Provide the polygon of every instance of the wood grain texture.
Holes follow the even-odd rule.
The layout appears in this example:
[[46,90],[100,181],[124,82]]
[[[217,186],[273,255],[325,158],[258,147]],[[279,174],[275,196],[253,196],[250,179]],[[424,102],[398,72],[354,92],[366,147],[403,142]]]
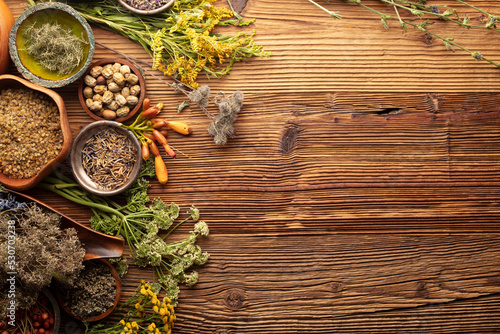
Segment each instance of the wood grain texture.
[[[170,179],[166,187],[153,182],[150,195],[178,203],[184,211],[196,204],[212,232],[200,245],[212,255],[210,261],[199,270],[200,282],[192,288],[182,288],[175,333],[239,334],[244,333],[445,333],[499,333],[500,323],[500,144],[500,70],[459,51],[447,52],[437,40],[429,40],[413,29],[404,34],[393,22],[387,31],[376,16],[358,6],[341,1],[319,2],[344,16],[342,20],[334,20],[306,0],[276,1],[233,1],[243,16],[258,19],[250,28],[256,30],[255,40],[274,55],[267,59],[247,59],[235,65],[230,76],[214,80],[201,77],[199,82],[228,93],[241,88],[245,93],[245,104],[236,122],[237,136],[224,147],[216,147],[206,131],[209,121],[199,109],[191,107],[178,114],[174,109],[185,98],[147,75],[148,97],[165,103],[167,118],[187,121],[195,131],[188,137],[169,133],[169,142],[179,151],[177,159],[167,159]],[[454,30],[442,21],[432,28],[464,43],[500,61],[500,47],[493,32]],[[29,193],[79,222],[88,223],[89,210],[36,188]],[[57,90],[64,97],[74,135],[92,120],[80,107],[76,93],[77,83]],[[97,41],[149,62],[147,54],[138,46],[115,34],[93,27]],[[150,269],[132,267],[124,279],[122,301],[131,294],[141,279],[153,279]],[[469,1],[476,6],[500,14],[500,1]],[[17,18],[24,6],[22,1],[6,0]],[[110,57],[110,51],[97,46],[94,59]],[[387,7],[374,0],[362,1],[384,11]],[[65,333],[77,333],[75,322],[64,326]],[[179,236],[189,232],[189,224],[178,229]],[[471,20],[478,22],[485,19],[470,13]]]

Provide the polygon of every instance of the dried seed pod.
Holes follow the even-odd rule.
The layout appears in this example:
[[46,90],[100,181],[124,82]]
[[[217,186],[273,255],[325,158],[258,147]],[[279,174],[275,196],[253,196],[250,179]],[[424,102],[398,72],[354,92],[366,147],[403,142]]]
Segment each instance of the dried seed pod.
[[94,88],[94,92],[97,94],[102,94],[100,95],[104,94],[104,92],[108,90],[107,87],[108,86],[102,85],[96,85]]
[[97,84],[97,82],[95,78],[90,75],[86,75],[84,79],[84,83],[88,86],[91,87],[95,87]]
[[127,102],[130,106],[134,106],[137,105],[138,101],[138,100],[137,96],[132,95],[128,95],[130,96],[126,97]]
[[102,72],[103,69],[102,66],[95,66],[91,68],[90,72],[89,72],[92,77],[96,78],[100,76]]
[[113,80],[116,84],[120,86],[124,86],[125,84],[125,79],[123,75],[120,73],[118,72],[113,74]]
[[101,75],[96,78],[97,84],[98,85],[106,85],[107,83],[107,79],[103,76]]
[[137,76],[138,75],[132,74],[130,74],[127,78],[126,80],[129,84],[134,85],[136,85],[137,84],[139,80]]
[[113,73],[114,73],[111,67],[104,67],[102,73],[103,76],[107,79],[111,79],[113,77]]
[[102,115],[103,118],[110,120],[117,118],[117,113],[114,112],[114,111],[107,109],[105,110],[103,110]]
[[110,104],[113,100],[114,98],[114,94],[110,91],[105,91],[102,97],[102,102],[106,104]]
[[98,101],[93,101],[91,105],[89,107],[90,110],[94,112],[96,112],[102,109],[102,103]]
[[83,93],[83,94],[86,99],[92,98],[94,94],[92,88],[87,86],[87,87],[84,88]]
[[121,69],[122,64],[118,63],[114,63],[112,66],[113,73],[117,73],[120,72],[120,67]]
[[108,104],[107,108],[111,110],[116,111],[119,107],[120,109],[120,107],[116,101],[114,100],[113,100]]
[[130,108],[126,106],[119,108],[116,112],[116,116],[120,118],[128,115],[130,111]]
[[131,72],[130,67],[127,65],[122,65],[119,72],[124,76],[128,73],[129,75]]
[[119,94],[115,96],[115,100],[118,104],[121,107],[125,106],[127,103],[127,99],[121,95]]
[[121,94],[122,95],[126,98],[130,95],[130,88],[126,86],[123,89],[122,87]]
[[141,89],[139,85],[132,85],[134,86],[130,87],[130,94],[136,96],[140,95]]
[[103,96],[99,94],[95,94],[92,99],[94,100],[92,101],[97,101],[102,103],[103,101]]
[[114,93],[117,93],[121,91],[119,90],[121,90],[119,85],[113,81],[108,84],[108,90]]
[[85,103],[88,109],[89,107],[90,109],[91,104],[94,102],[92,98],[87,98],[85,101]]

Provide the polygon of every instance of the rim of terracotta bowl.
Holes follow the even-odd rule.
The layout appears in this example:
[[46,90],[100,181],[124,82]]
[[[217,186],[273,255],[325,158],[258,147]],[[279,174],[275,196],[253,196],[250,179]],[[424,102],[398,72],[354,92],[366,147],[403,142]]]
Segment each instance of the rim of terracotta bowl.
[[111,273],[115,280],[116,290],[116,294],[114,300],[113,306],[107,309],[104,313],[91,317],[87,318],[83,318],[79,316],[73,314],[69,308],[67,307],[61,294],[61,285],[58,284],[58,288],[56,290],[56,297],[61,307],[67,314],[76,319],[81,321],[90,322],[94,322],[102,319],[108,316],[117,306],[120,298],[121,290],[121,279],[117,271],[114,267],[108,260],[104,259],[93,259],[83,262],[96,262],[104,265],[108,267]]
[[97,115],[88,108],[85,102],[85,98],[83,94],[84,86],[85,86],[84,81],[85,76],[89,74],[92,68],[96,66],[100,66],[108,64],[118,63],[129,66],[132,72],[138,77],[139,81],[138,83],[141,87],[141,91],[138,97],[138,103],[125,117],[117,118],[110,121],[120,122],[118,123],[124,122],[131,118],[135,116],[141,108],[144,100],[146,96],[146,82],[143,74],[140,68],[128,61],[124,59],[118,58],[106,58],[95,61],[91,64],[86,70],[81,79],[78,89],[78,95],[80,103],[82,107],[89,116],[98,121],[106,119]]
[[19,191],[27,190],[34,187],[53,171],[57,165],[63,162],[68,156],[70,152],[72,144],[72,137],[70,129],[70,126],[64,102],[61,96],[54,91],[13,75],[9,74],[0,75],[0,90],[7,87],[10,88],[20,88],[22,87],[41,92],[53,100],[56,104],[58,108],[60,117],[60,124],[63,136],[63,146],[57,157],[47,164],[34,176],[30,178],[20,179],[11,178],[0,172],[0,182],[8,188]]
[[[132,185],[139,175],[142,164],[141,146],[139,141],[135,135],[129,130],[124,128],[114,121],[103,120],[91,123],[81,129],[73,141],[70,158],[73,174],[77,182],[86,190],[91,193],[101,196],[111,196],[116,195],[125,191]],[[83,147],[88,139],[97,132],[110,127],[126,135],[132,142],[136,149],[136,159],[135,164],[129,179],[121,186],[112,190],[107,190],[99,189],[86,173],[82,164],[82,159],[81,152]]]
[[[95,48],[95,41],[93,32],[90,26],[84,17],[70,6],[59,2],[48,2],[46,3],[41,3],[28,8],[17,18],[10,32],[9,39],[9,54],[16,67],[23,77],[32,82],[48,88],[57,88],[65,86],[79,79],[87,69],[92,61]],[[89,48],[86,60],[80,69],[71,76],[57,80],[44,79],[32,73],[22,62],[18,53],[16,40],[17,34],[23,22],[33,14],[39,12],[50,9],[60,10],[74,17],[84,29],[89,41]]]
[[171,0],[164,5],[160,7],[153,10],[142,10],[134,7],[128,4],[123,0],[118,0],[118,1],[122,6],[131,11],[137,14],[146,15],[151,15],[159,13],[165,10],[171,6],[175,1],[176,0]]

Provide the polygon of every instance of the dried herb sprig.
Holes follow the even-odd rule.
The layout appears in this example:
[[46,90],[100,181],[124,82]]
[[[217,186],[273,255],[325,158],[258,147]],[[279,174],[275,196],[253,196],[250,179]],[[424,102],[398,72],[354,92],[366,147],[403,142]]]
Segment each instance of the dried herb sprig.
[[[54,192],[73,202],[90,207],[93,213],[90,221],[92,229],[111,235],[122,237],[129,247],[136,265],[143,266],[152,266],[159,282],[165,290],[174,305],[178,302],[179,284],[191,285],[197,282],[198,273],[194,271],[188,272],[193,265],[203,265],[209,258],[208,253],[202,251],[196,243],[198,237],[209,235],[207,223],[199,221],[199,211],[193,205],[187,213],[187,217],[174,225],[180,214],[180,207],[174,203],[167,204],[158,198],[152,200],[151,205],[147,191],[150,185],[143,175],[154,176],[154,163],[150,159],[144,163],[138,180],[126,192],[124,205],[119,204],[117,198],[97,196],[86,192],[70,178],[56,171],[53,175],[46,178],[38,187]],[[168,243],[165,240],[176,228],[189,220],[194,221],[194,227],[189,236],[182,240]]]
[[[446,49],[455,52],[454,47],[470,54],[476,61],[483,60],[497,67],[500,67],[500,62],[496,62],[484,56],[482,52],[471,50],[457,43],[453,37],[444,37],[430,30],[431,20],[432,18],[448,22],[455,24],[459,27],[467,29],[476,28],[485,29],[496,32],[500,32],[496,25],[499,17],[472,5],[462,0],[456,0],[456,2],[472,10],[481,14],[485,19],[485,23],[481,25],[475,25],[470,23],[470,17],[466,14],[461,17],[456,9],[449,6],[432,5],[428,4],[426,0],[378,0],[388,5],[394,12],[382,12],[367,5],[361,0],[345,0],[358,5],[380,16],[381,22],[385,28],[389,28],[388,20],[398,21],[402,29],[406,31],[409,26],[417,29],[425,34],[442,41]],[[322,8],[326,13],[331,11],[314,2],[315,5]],[[403,13],[407,13],[411,14],[411,19],[405,19]],[[414,23],[414,17],[423,20],[419,23]],[[341,17],[332,15],[335,19]],[[332,0],[324,0],[328,3]]]
[[56,73],[60,75],[68,75],[79,66],[84,58],[84,46],[88,43],[83,36],[77,37],[69,27],[65,27],[58,23],[49,23],[39,24],[33,23],[24,31],[23,35],[26,40],[26,52],[32,56],[42,67],[48,71]]
[[[82,262],[85,255],[85,250],[82,246],[73,228],[61,229],[60,224],[61,217],[57,214],[49,211],[32,202],[21,202],[4,189],[0,189],[0,259],[4,259],[0,263],[0,317],[6,310],[4,303],[9,303],[7,296],[9,290],[6,286],[8,278],[14,276],[16,281],[15,305],[17,309],[26,309],[35,303],[40,292],[43,288],[48,286],[54,277],[60,280],[70,283],[78,274],[83,267]],[[15,224],[15,234],[11,233],[13,224]],[[10,259],[13,253],[16,259]]]

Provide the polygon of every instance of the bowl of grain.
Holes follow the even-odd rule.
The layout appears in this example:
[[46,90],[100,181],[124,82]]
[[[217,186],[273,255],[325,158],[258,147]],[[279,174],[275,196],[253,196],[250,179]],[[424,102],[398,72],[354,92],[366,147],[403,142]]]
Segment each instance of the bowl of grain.
[[70,6],[59,2],[44,2],[27,8],[16,20],[10,32],[9,39],[9,54],[16,67],[23,77],[32,82],[48,88],[56,88],[65,86],[79,79],[90,65],[93,57],[95,46],[93,31],[84,17]]
[[118,194],[126,190],[134,183],[138,176],[142,165],[141,145],[135,135],[115,121],[102,120],[93,122],[86,126],[78,133],[73,142],[70,159],[74,176],[77,182],[86,190],[91,193],[102,196],[110,196]]
[[78,92],[79,100],[83,108],[89,116],[96,120],[112,120],[118,122],[124,122],[134,116],[141,109],[142,103],[146,95],[146,85],[143,74],[135,65],[124,59],[112,58],[105,58],[94,62],[84,74],[80,81]]
[[137,14],[144,15],[148,15],[157,14],[164,11],[172,5],[176,0],[118,0],[119,3],[125,8]]
[[63,162],[69,154],[71,149],[72,139],[69,123],[64,102],[60,95],[49,89],[32,83],[26,80],[10,74],[0,75],[0,125],[0,183],[13,190],[22,191],[29,189],[35,186],[53,171],[57,165]]

